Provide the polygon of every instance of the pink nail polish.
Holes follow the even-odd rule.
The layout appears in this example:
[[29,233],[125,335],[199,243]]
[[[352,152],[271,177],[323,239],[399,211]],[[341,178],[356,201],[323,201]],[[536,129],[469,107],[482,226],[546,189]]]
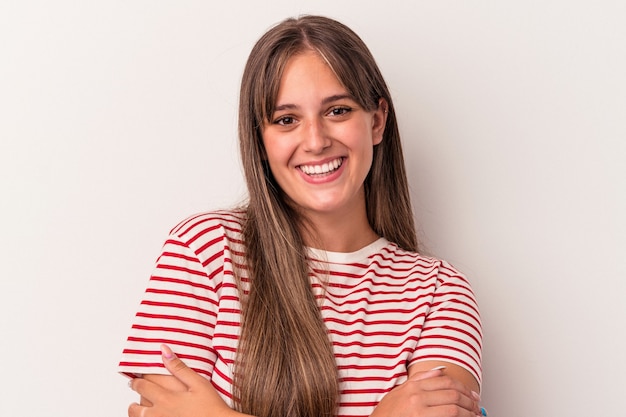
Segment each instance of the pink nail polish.
[[176,356],[171,349],[167,345],[163,344],[162,343],[161,348],[162,356],[167,359],[170,360],[171,360],[177,357]]

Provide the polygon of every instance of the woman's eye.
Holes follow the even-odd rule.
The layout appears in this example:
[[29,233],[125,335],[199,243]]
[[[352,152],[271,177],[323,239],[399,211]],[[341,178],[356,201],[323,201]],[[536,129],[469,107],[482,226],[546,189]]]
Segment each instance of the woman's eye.
[[346,114],[350,112],[352,110],[348,107],[338,107],[332,109],[329,114],[333,116],[338,116]]
[[282,126],[293,124],[295,120],[294,119],[293,117],[288,116],[284,116],[279,118],[274,121],[275,124],[284,125]]

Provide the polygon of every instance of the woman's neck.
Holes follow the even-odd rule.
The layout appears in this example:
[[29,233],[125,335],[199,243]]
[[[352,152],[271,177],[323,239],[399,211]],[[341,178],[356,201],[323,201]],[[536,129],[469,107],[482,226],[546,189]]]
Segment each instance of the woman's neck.
[[334,252],[354,252],[370,244],[375,241],[380,237],[371,227],[367,219],[365,212],[360,215],[351,213],[345,216],[329,215],[322,215],[308,216],[309,222],[304,225],[303,236],[306,245],[313,248]]

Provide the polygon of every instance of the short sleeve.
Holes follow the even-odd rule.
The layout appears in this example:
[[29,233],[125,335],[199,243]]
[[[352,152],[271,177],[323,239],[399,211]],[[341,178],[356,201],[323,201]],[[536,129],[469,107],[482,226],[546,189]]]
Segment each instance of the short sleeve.
[[429,360],[435,360],[453,363],[469,371],[481,385],[482,329],[479,311],[475,296],[466,277],[447,263],[442,261],[439,268],[435,291],[432,302],[424,323],[419,341],[410,361],[412,363]]
[[168,344],[187,365],[204,376],[210,376],[216,360],[216,354],[212,346],[212,341],[216,322],[218,301],[214,284],[209,277],[210,273],[190,247],[183,241],[172,235],[165,243],[147,287],[132,326],[130,334],[126,342],[118,368],[119,372],[130,377],[135,377],[142,374],[169,374],[162,364],[160,348],[160,344]]

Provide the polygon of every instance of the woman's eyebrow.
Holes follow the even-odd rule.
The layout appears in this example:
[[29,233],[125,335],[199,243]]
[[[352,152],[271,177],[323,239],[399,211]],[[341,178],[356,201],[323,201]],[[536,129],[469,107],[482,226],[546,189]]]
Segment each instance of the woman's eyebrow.
[[322,104],[327,104],[336,101],[344,99],[347,99],[354,100],[354,97],[349,94],[345,93],[343,94],[339,94],[330,96],[324,99],[323,98]]
[[[353,96],[349,94],[345,93],[343,94],[338,94],[327,97],[323,99],[321,105],[325,105],[332,102],[344,99],[354,100]],[[274,110],[277,111],[296,109],[299,108],[299,105],[287,103],[276,106]]]
[[284,110],[297,109],[298,107],[297,105],[293,104],[281,104],[283,105],[279,105],[274,108],[274,111],[280,111]]

